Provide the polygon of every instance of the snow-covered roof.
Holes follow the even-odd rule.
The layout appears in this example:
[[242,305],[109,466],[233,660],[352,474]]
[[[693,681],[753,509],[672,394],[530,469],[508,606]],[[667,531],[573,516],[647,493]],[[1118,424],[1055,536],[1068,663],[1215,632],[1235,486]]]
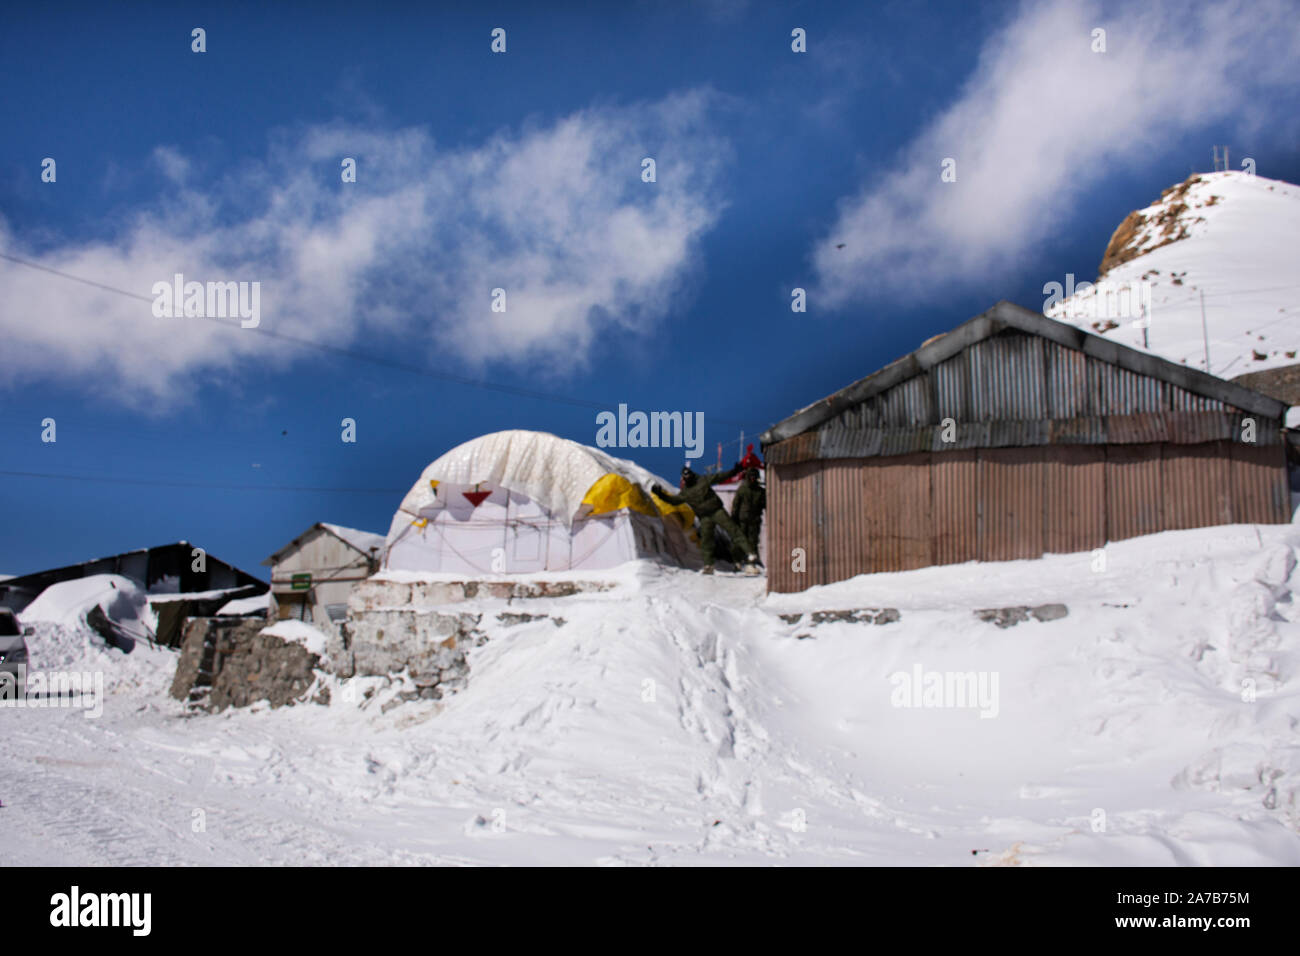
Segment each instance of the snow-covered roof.
[[221,606],[217,612],[218,616],[227,615],[236,615],[253,614],[266,611],[270,606],[270,591],[262,594],[250,597],[234,599]]
[[329,523],[321,522],[321,526],[343,540],[356,550],[363,554],[369,555],[372,548],[383,550],[386,539],[385,535],[346,527]]
[[157,593],[151,591],[148,595],[148,599],[151,604],[198,601],[214,599],[247,590],[251,585],[237,585],[231,587],[189,592],[175,592]]
[[485,484],[502,487],[526,495],[567,525],[572,523],[588,490],[605,474],[615,473],[642,487],[658,484],[668,486],[675,485],[630,461],[613,457],[595,448],[547,433],[523,430],[507,430],[482,436],[459,445],[431,463],[401,502],[398,510],[417,518],[424,509],[437,506],[437,499],[430,482],[466,485]]
[[51,584],[22,611],[21,618],[25,624],[41,622],[74,627],[85,620],[88,613],[98,605],[109,620],[121,626],[129,633],[142,637],[151,634],[155,623],[145,591],[132,579],[117,574],[99,574]]
[[318,522],[272,553],[262,564],[269,566],[274,564],[287,552],[301,544],[313,531],[321,530],[338,538],[363,555],[370,556],[372,547],[382,550],[386,540],[385,535],[324,522]]

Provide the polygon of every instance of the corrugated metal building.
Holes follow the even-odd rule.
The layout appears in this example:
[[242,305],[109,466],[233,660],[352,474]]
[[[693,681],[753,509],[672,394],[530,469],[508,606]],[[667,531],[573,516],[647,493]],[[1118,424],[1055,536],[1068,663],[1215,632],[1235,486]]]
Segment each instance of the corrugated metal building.
[[[1006,302],[1001,303],[890,365],[789,417],[761,436],[768,468],[769,591],[790,592],[867,573],[977,560],[1004,560],[1095,549],[1111,541],[1159,531],[1231,523],[1282,523],[1291,520],[1282,427],[1286,404],[1238,385],[1124,346]],[[796,570],[795,549],[802,549],[804,570]]]
[[186,540],[150,548],[136,550],[63,567],[13,577],[0,582],[0,605],[19,613],[46,588],[55,583],[101,574],[117,574],[136,580],[152,598],[167,595],[183,596],[197,593],[206,595],[209,600],[224,602],[236,598],[266,593],[268,585],[252,575],[205,552],[201,562],[196,561],[199,551]]

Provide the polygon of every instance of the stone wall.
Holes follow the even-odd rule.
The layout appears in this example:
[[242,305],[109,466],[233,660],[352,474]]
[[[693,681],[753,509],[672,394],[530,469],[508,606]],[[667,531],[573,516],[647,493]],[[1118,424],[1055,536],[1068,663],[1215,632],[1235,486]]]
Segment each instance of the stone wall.
[[374,577],[358,584],[349,599],[348,619],[342,625],[337,641],[332,639],[326,650],[336,673],[343,677],[409,674],[417,689],[412,696],[434,700],[465,686],[469,674],[466,652],[488,640],[480,625],[482,614],[455,610],[458,604],[470,600],[506,601],[567,597],[582,592],[609,590],[613,585],[597,581],[568,581],[552,582],[531,580],[403,581]]
[[[302,701],[316,682],[320,659],[304,647],[260,632],[269,625],[265,620],[237,618],[191,618],[185,623],[182,634],[181,651],[171,691],[173,697],[209,711],[245,706],[264,699],[275,707]],[[313,701],[328,703],[328,689],[323,688]]]
[[486,634],[477,629],[482,615],[474,613],[449,613],[410,606],[406,607],[376,608],[355,613],[350,607],[348,620],[342,626],[342,647],[330,651],[331,659],[338,662],[337,671],[341,676],[378,676],[406,672],[415,683],[420,697],[436,699],[465,685],[468,675],[467,650],[486,641]]

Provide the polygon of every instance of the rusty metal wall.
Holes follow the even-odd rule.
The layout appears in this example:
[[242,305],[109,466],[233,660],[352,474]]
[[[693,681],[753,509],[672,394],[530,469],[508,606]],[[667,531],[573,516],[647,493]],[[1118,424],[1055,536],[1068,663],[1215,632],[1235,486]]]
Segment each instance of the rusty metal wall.
[[1042,450],[1037,448],[1001,448],[981,450],[979,454],[979,550],[980,560],[989,561],[1040,557],[1043,553],[1044,531],[1044,467]]
[[1238,443],[1231,443],[1232,495],[1233,521],[1240,523],[1287,523],[1291,517],[1290,495],[1285,464],[1285,449],[1281,446],[1255,446]]
[[960,563],[979,559],[979,471],[977,450],[970,449],[933,455],[931,472],[933,523],[932,563],[937,564]]
[[[835,537],[834,542],[841,552],[831,558],[835,567],[849,566],[853,573],[914,569],[932,564],[933,512],[931,494],[931,456],[927,453],[840,463],[844,469],[860,473],[865,507],[860,521],[855,519],[848,535]],[[850,556],[856,551],[863,559],[853,564]],[[858,544],[846,543],[856,537]],[[828,517],[836,512],[828,510]]]
[[1106,541],[1106,512],[1105,449],[1094,446],[1055,446],[1045,450],[1044,471],[1044,550],[1048,553],[1067,554],[1102,547]]
[[1106,492],[1106,531],[1108,541],[1118,541],[1163,530],[1161,453],[1159,444],[1113,446],[1106,448],[1105,482]]
[[[1160,531],[1237,522],[1284,523],[1291,519],[1283,448],[1219,441],[1186,446],[1166,442],[1107,446],[1045,446],[983,449],[883,457],[778,463],[769,457],[768,502],[771,542],[767,587],[774,592],[797,591],[863,574],[977,560],[1005,560],[1090,550],[1115,541]],[[805,571],[794,571],[790,555],[795,547],[804,550]]]
[[860,533],[863,523],[876,509],[869,507],[865,495],[871,470],[858,467],[858,463],[846,460],[831,460],[822,463],[821,486],[821,506],[815,517],[819,528],[820,568],[826,582],[842,580],[860,573],[862,568],[871,566],[870,546],[875,542],[875,535]]
[[769,456],[766,471],[767,511],[765,523],[769,534],[769,548],[767,576],[769,590],[781,592],[797,591],[827,582],[819,520],[821,509],[820,477],[824,462],[803,462],[785,465],[776,464]]
[[1229,445],[1225,442],[1214,442],[1201,445],[1188,446],[1162,445],[1163,523],[1164,531],[1232,523]]

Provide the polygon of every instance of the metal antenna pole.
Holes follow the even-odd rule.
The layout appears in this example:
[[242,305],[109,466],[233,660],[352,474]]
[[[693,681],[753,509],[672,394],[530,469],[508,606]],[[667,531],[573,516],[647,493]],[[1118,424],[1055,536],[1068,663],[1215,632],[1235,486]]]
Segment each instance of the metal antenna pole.
[[1207,373],[1210,371],[1210,363],[1208,347],[1208,333],[1204,301],[1204,294],[1203,289],[1200,292],[1200,301],[1202,318],[1205,362],[1205,366]]

